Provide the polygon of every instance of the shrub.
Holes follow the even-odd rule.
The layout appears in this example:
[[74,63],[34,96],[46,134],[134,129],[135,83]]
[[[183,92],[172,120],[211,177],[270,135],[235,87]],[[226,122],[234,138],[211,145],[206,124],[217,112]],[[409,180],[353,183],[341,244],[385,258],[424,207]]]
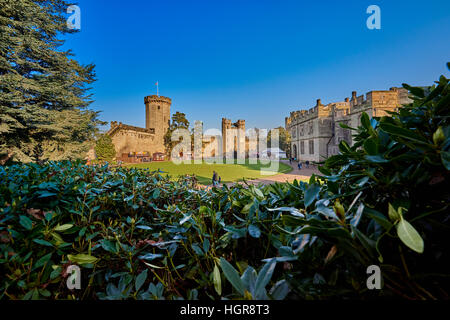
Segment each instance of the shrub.
[[98,140],[95,147],[95,152],[98,160],[101,161],[106,161],[110,163],[111,163],[116,154],[115,148],[111,138],[108,135],[104,134]]
[[[411,299],[431,299],[448,298],[448,249],[450,188],[449,183],[449,163],[450,141],[448,80],[442,76],[437,85],[429,88],[415,88],[405,85],[414,96],[414,102],[388,117],[370,119],[364,113],[355,134],[355,145],[340,144],[340,154],[329,158],[320,168],[322,175],[311,177],[309,183],[299,182],[256,187],[239,185],[205,190],[194,189],[195,182],[185,177],[176,181],[147,170],[85,165],[81,162],[50,162],[43,166],[31,163],[0,167],[0,299],[211,299],[230,298],[253,299],[308,299],[396,297]],[[368,290],[366,269],[373,264],[380,265],[384,281],[383,290]],[[70,291],[66,286],[68,265],[82,266],[82,290]]]

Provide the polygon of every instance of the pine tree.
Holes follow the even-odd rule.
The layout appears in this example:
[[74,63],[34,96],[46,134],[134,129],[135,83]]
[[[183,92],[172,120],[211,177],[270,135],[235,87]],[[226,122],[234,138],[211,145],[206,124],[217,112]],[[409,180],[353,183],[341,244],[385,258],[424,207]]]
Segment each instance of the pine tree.
[[89,85],[95,81],[94,65],[81,65],[74,59],[71,51],[64,51],[59,48],[65,43],[60,37],[75,31],[67,29],[65,12],[69,4],[62,0],[0,0],[0,154],[14,154],[15,159],[22,161],[31,161],[37,145],[42,148],[43,158],[53,160],[81,158],[93,144],[98,125],[103,123],[97,119],[98,113],[87,108],[92,103]]
[[103,161],[112,162],[113,159],[116,155],[114,144],[112,143],[112,139],[108,135],[104,134],[98,140],[95,147],[95,152],[98,160]]

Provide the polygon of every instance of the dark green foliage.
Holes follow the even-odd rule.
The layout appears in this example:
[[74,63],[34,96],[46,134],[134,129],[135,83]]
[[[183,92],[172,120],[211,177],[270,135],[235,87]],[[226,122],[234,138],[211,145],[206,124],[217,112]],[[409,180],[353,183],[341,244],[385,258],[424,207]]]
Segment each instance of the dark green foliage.
[[94,65],[82,66],[73,58],[73,54],[60,48],[65,42],[59,37],[72,32],[66,28],[66,10],[69,4],[61,0],[2,0],[0,6],[0,149],[6,153],[13,153],[15,159],[22,161],[30,161],[34,159],[36,145],[42,149],[43,158],[53,160],[82,158],[89,148],[100,123],[97,119],[97,113],[86,108],[92,103],[89,85],[95,80]]
[[[448,80],[442,76],[437,86],[418,90],[413,103],[388,117],[372,120],[364,113],[355,134],[356,145],[341,144],[341,154],[329,158],[320,169],[324,176],[312,176],[309,183],[277,184],[262,187],[248,186],[203,190],[194,189],[191,180],[183,178],[175,182],[147,170],[87,166],[79,162],[49,162],[46,166],[17,164],[0,168],[0,298],[7,299],[218,299],[222,298],[257,299],[332,299],[392,297],[410,299],[449,299],[449,266],[450,181],[448,165],[450,146]],[[82,266],[82,290],[67,290],[65,270],[70,263]],[[380,290],[369,290],[366,285],[369,265],[380,265],[385,286]]]
[[95,147],[95,152],[98,160],[101,161],[106,161],[111,163],[116,154],[115,148],[113,143],[111,137],[106,134],[103,134],[98,140]]

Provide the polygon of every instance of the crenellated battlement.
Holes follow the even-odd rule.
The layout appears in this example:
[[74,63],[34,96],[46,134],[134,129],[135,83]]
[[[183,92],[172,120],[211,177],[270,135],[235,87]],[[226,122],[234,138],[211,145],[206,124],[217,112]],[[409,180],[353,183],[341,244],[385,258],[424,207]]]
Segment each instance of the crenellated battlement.
[[144,98],[144,102],[147,104],[148,103],[166,103],[171,104],[171,99],[167,97],[155,95],[149,95]]
[[357,96],[357,92],[353,90],[351,99],[347,98],[341,102],[335,102],[324,105],[321,103],[321,99],[317,99],[315,107],[306,110],[304,109],[290,112],[290,115],[284,120],[287,126],[317,118],[346,115],[352,113],[357,113],[372,107],[377,108],[382,108],[390,106],[399,106],[409,102],[407,89],[402,88],[393,87],[388,90],[376,90],[368,92],[364,95]]
[[113,132],[120,130],[130,130],[138,132],[151,134],[155,134],[155,130],[154,128],[150,128],[148,129],[134,126],[123,124],[122,122],[112,121],[111,122],[111,127],[107,134],[111,135],[113,134]]

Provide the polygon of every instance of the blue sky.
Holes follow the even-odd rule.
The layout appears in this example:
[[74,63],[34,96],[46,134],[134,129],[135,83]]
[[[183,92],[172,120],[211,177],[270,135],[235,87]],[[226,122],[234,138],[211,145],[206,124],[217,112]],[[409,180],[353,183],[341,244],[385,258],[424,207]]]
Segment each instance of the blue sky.
[[[143,127],[145,123],[144,95],[156,94],[155,82],[159,81],[160,94],[172,98],[172,112],[184,112],[192,125],[195,120],[202,120],[207,128],[220,128],[221,118],[245,119],[247,127],[271,128],[284,125],[284,119],[291,111],[314,106],[316,99],[321,98],[323,103],[344,100],[354,90],[361,94],[374,90],[381,90],[407,83],[413,85],[429,85],[442,74],[449,75],[444,63],[450,60],[450,1],[394,1],[301,1],[229,0],[225,1],[167,0],[79,0],[78,4],[81,10],[81,29],[79,33],[67,36],[64,48],[72,49],[80,63],[95,63],[98,81],[93,85],[94,100],[93,109],[102,111],[100,118],[105,121],[117,121]],[[366,26],[367,6],[377,4],[381,10],[381,30],[369,30]]]

